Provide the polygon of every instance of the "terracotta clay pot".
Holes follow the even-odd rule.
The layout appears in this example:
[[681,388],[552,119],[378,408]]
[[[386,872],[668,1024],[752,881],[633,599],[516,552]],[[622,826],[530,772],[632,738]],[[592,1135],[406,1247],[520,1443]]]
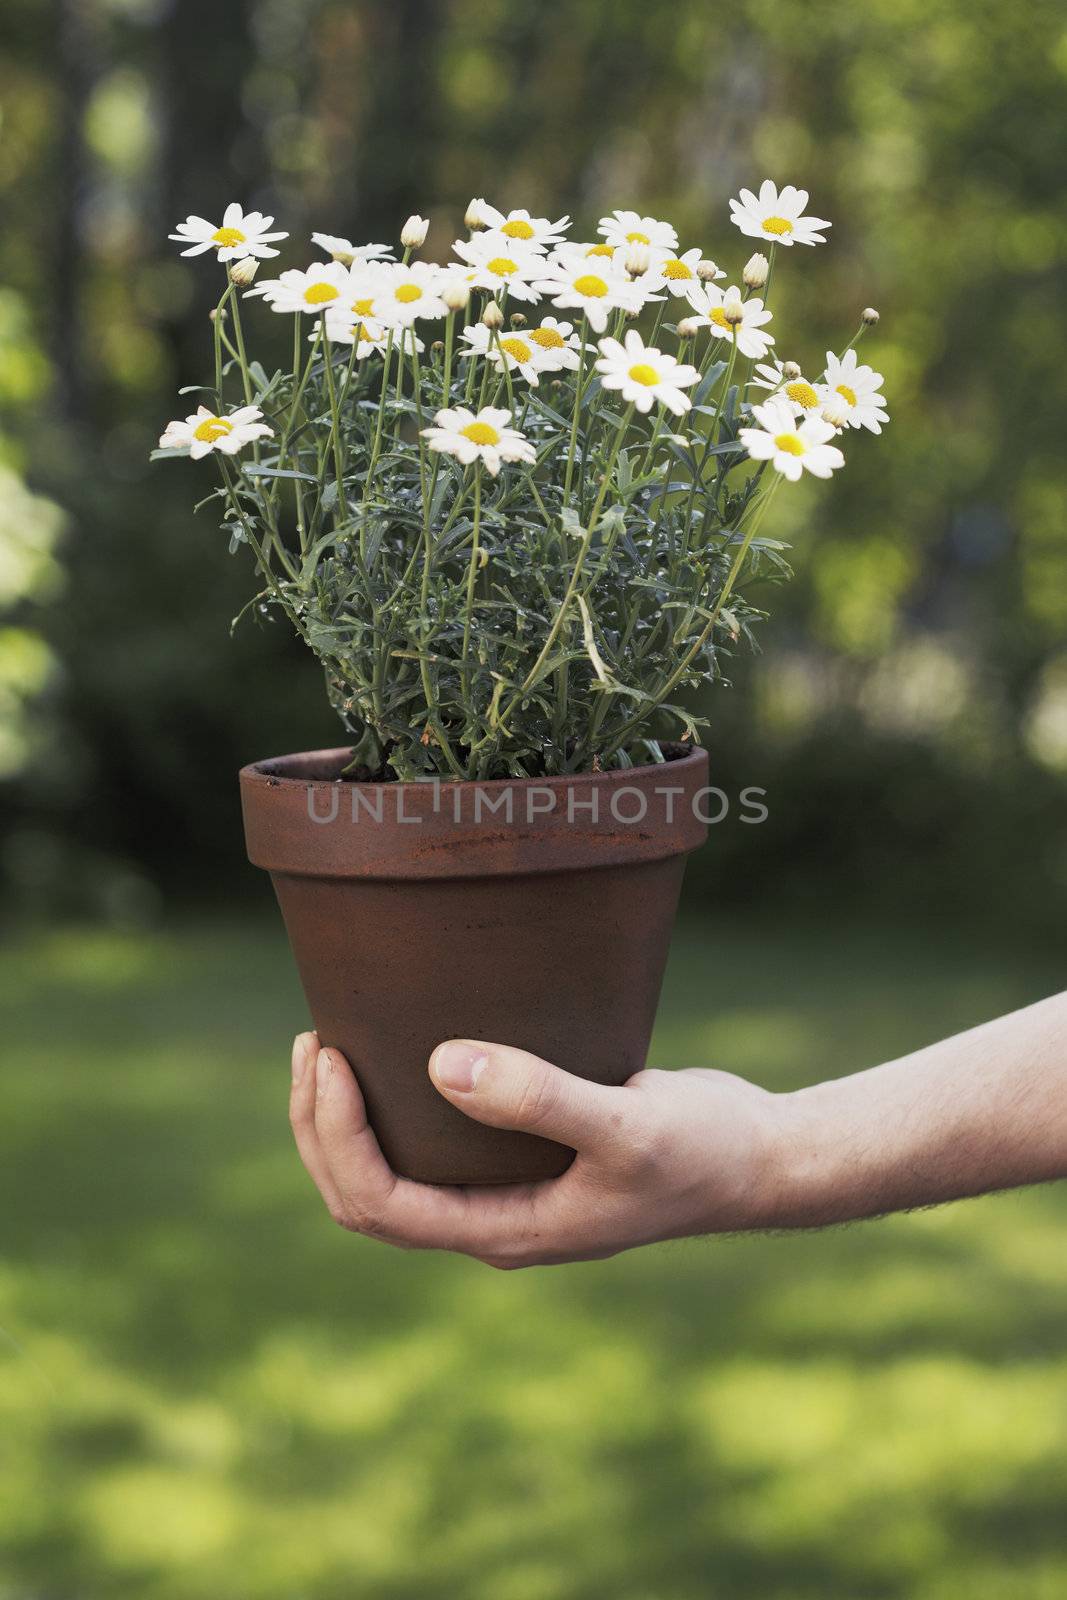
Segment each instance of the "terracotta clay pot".
[[644,1065],[687,853],[706,837],[707,754],[701,749],[674,747],[667,764],[556,779],[458,783],[369,784],[341,781],[347,748],[287,756],[246,766],[239,776],[249,859],[271,874],[315,1027],[323,1043],[341,1049],[356,1071],[376,1134],[392,1167],[406,1177],[438,1183],[488,1184],[548,1178],[565,1170],[574,1152],[546,1139],[481,1125],[465,1117],[433,1089],[426,1066],[432,1050],[443,1038],[458,1037],[515,1044],[591,1080],[619,1085]]

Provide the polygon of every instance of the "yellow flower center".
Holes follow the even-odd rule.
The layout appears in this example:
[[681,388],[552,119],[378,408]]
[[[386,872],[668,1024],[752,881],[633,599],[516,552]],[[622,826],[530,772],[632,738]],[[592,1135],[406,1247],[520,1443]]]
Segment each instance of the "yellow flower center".
[[850,387],[844,384],[839,384],[836,390],[846,401],[851,406],[857,405],[857,396],[854,390]]
[[517,270],[517,264],[509,258],[503,257],[497,257],[490,260],[487,264],[488,270],[498,277],[504,277],[509,276]]
[[361,322],[351,330],[358,344],[359,343],[376,343],[376,335],[368,328],[366,324]]
[[308,286],[304,293],[305,302],[312,305],[324,304],[339,297],[339,289],[328,283],[320,282]]
[[415,302],[422,297],[423,291],[417,284],[409,282],[401,285],[395,290],[395,298],[402,303],[406,304]]
[[596,275],[587,274],[579,277],[573,283],[574,290],[580,295],[588,297],[599,298],[605,296],[608,292],[608,287],[604,280]]
[[236,228],[220,227],[212,236],[213,241],[221,247],[232,247],[247,241],[245,234]]
[[541,347],[545,349],[555,349],[564,348],[566,342],[562,335],[554,328],[540,327],[530,332],[529,337]]
[[773,235],[780,236],[792,233],[794,225],[791,220],[778,216],[772,216],[763,220],[761,225],[764,232]]
[[803,380],[799,380],[786,384],[784,391],[787,397],[796,404],[805,408],[814,408],[818,403],[818,397],[816,392],[810,384]]
[[727,321],[724,310],[721,306],[712,309],[708,314],[710,322],[728,334],[732,332],[731,326]]
[[501,349],[516,360],[520,362],[526,362],[530,360],[533,353],[529,344],[524,340],[513,336],[509,336],[501,341]]
[[512,219],[504,223],[501,232],[509,237],[528,240],[534,237],[534,230],[531,224],[523,219]]
[[630,367],[628,373],[629,378],[638,383],[647,386],[655,386],[659,381],[660,375],[654,367],[647,363],[639,363]]
[[373,297],[365,297],[367,298],[358,299],[353,302],[351,308],[354,314],[359,317],[365,317],[372,314],[374,304]]
[[212,442],[231,433],[233,429],[232,423],[220,417],[209,417],[201,421],[194,431],[194,435],[200,442]]
[[668,259],[662,264],[661,271],[665,278],[681,280],[693,279],[695,275],[685,262],[677,259]]
[[796,433],[783,433],[775,437],[775,444],[780,451],[797,456],[802,456],[805,452],[805,446]]
[[500,443],[500,434],[493,426],[481,421],[474,421],[460,430],[462,435],[478,445],[492,446]]
[[638,243],[646,245],[650,245],[651,241],[649,237],[642,232],[636,231],[631,231],[626,236],[627,242],[632,243]]
[[606,243],[598,243],[591,246],[586,252],[586,257],[604,257],[611,258],[614,253],[614,248]]

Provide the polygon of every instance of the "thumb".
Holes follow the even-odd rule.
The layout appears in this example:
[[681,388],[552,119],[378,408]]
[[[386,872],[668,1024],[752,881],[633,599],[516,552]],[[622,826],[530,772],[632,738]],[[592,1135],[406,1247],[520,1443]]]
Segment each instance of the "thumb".
[[430,1059],[430,1076],[440,1092],[469,1117],[489,1125],[534,1133],[580,1150],[607,1139],[619,1126],[624,1091],[586,1081],[517,1048],[469,1040],[452,1040],[439,1045]]

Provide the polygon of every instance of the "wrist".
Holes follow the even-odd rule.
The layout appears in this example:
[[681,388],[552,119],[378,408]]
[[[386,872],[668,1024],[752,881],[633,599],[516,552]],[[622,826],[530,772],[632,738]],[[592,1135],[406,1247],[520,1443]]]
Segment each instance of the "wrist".
[[841,1171],[844,1136],[836,1103],[838,1087],[832,1080],[796,1091],[770,1095],[769,1131],[763,1183],[757,1204],[758,1216],[754,1228],[777,1229],[814,1227],[838,1221],[848,1214],[845,1174]]

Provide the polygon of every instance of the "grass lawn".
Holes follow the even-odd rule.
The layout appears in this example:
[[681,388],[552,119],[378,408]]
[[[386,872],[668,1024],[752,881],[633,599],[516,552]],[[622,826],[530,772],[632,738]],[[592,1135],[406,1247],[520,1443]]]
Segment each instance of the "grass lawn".
[[[1067,1592],[1067,1190],[1060,1186],[817,1235],[678,1243],[589,1266],[500,1275],[459,1259],[397,1253],[335,1230],[299,1166],[285,1120],[290,1037],[306,1016],[276,916],[267,904],[257,924],[211,922],[148,935],[76,930],[29,937],[5,951],[0,982],[3,1065],[0,1137],[0,1600],[804,1600],[1061,1600]],[[1054,954],[1006,948],[977,931],[843,929],[813,917],[807,925],[730,919],[686,926],[676,943],[653,1060],[729,1066],[780,1088],[865,1065],[1063,986]]]

